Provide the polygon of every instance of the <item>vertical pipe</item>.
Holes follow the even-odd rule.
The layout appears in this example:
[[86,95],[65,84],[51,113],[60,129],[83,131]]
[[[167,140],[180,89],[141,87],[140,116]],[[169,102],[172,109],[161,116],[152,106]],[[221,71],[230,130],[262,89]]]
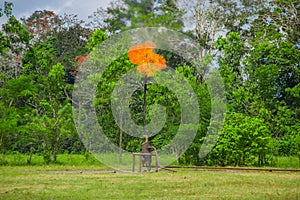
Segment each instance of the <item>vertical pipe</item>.
[[147,88],[147,80],[145,76],[144,79],[144,93],[143,108],[143,131],[144,133],[142,134],[146,135],[145,131],[146,121],[146,107],[147,101],[146,103]]

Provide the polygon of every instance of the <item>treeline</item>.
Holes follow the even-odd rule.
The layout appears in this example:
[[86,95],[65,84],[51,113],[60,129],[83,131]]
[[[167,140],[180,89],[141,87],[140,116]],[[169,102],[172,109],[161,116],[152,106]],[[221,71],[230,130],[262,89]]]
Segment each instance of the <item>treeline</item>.
[[[181,32],[194,39],[197,43],[206,48],[198,55],[205,54],[203,66],[217,61],[226,91],[227,109],[224,127],[219,134],[219,140],[209,155],[204,158],[199,157],[200,148],[210,124],[211,99],[204,77],[208,71],[204,67],[201,73],[179,55],[161,50],[157,50],[167,61],[167,65],[186,77],[197,95],[201,112],[197,135],[190,147],[178,160],[181,164],[210,165],[269,165],[275,156],[300,156],[300,20],[300,3],[282,0],[250,2],[243,0],[238,4],[234,1],[168,0],[119,0],[112,3],[105,9],[100,8],[91,15],[89,24],[72,14],[58,15],[49,10],[36,11],[29,17],[18,20],[13,16],[13,3],[5,2],[0,12],[0,16],[8,19],[2,26],[0,37],[0,153],[5,154],[16,152],[32,154],[41,153],[46,161],[56,161],[56,153],[86,153],[90,147],[84,146],[77,133],[72,116],[72,110],[76,103],[72,97],[74,82],[81,65],[88,58],[91,51],[105,40],[119,32],[139,27],[164,27]],[[122,133],[122,148],[131,151],[141,151],[142,140],[122,132],[116,123],[111,110],[110,98],[116,82],[128,71],[136,66],[130,62],[127,55],[123,55],[110,64],[99,83],[95,102],[99,123],[104,124],[103,131],[115,144],[119,145]],[[158,148],[163,147],[172,139],[180,124],[180,105],[174,93],[165,87],[157,85],[149,85],[147,89],[147,105],[160,104],[166,107],[167,121],[160,133],[150,139],[152,144]],[[143,91],[138,89],[133,95],[130,104],[133,119],[138,124],[143,125],[142,107]],[[146,121],[150,120],[148,106]]]

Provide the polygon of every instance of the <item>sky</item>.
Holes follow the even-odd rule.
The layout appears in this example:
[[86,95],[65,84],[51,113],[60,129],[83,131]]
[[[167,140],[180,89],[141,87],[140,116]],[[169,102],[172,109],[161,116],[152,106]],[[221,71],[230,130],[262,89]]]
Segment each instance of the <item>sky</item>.
[[[37,10],[49,10],[53,11],[57,14],[62,15],[65,13],[70,14],[78,14],[78,18],[87,21],[89,15],[92,15],[93,12],[97,10],[97,8],[103,7],[104,8],[108,6],[110,2],[115,0],[6,0],[6,1],[14,3],[13,12],[14,16],[18,19],[22,17],[28,17]],[[4,0],[0,0],[0,7],[3,8],[4,4]],[[4,24],[4,19],[0,18],[0,24]]]

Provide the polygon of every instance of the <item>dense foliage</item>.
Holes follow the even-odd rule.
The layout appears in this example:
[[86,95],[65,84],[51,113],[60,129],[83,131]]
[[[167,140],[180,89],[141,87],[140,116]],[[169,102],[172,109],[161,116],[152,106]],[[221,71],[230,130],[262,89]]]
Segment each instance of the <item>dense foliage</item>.
[[[218,69],[221,73],[226,91],[227,105],[226,119],[217,143],[209,155],[200,159],[199,151],[209,126],[211,103],[209,91],[203,78],[207,72],[204,67],[202,74],[197,71],[179,55],[161,50],[156,51],[166,59],[166,64],[184,76],[197,94],[201,111],[198,132],[192,145],[177,161],[183,164],[210,165],[271,165],[275,156],[300,156],[300,3],[296,1],[275,0],[271,1],[256,1],[252,3],[242,0],[238,4],[233,1],[206,1],[196,0],[188,2],[184,0],[119,0],[113,2],[106,9],[100,8],[90,15],[90,23],[86,24],[75,15],[60,16],[51,11],[35,11],[30,17],[19,20],[13,16],[13,3],[5,2],[0,11],[0,17],[7,17],[7,22],[1,26],[0,37],[0,153],[5,154],[18,152],[30,155],[36,153],[43,155],[46,162],[56,161],[56,153],[83,153],[88,151],[90,147],[84,147],[77,134],[72,117],[72,106],[76,106],[71,94],[75,78],[80,66],[89,56],[90,52],[108,38],[121,31],[139,27],[158,27],[163,26],[187,34],[207,49],[201,63],[208,66],[212,62],[218,63]],[[99,119],[107,136],[115,143],[130,151],[140,151],[142,139],[133,137],[123,132],[114,120],[110,106],[111,95],[117,81],[128,71],[137,66],[130,61],[127,55],[123,55],[110,64],[99,81],[95,103]],[[160,133],[150,139],[153,145],[159,148],[167,144],[175,134],[180,123],[180,106],[174,93],[164,86],[148,84],[147,89],[146,105],[159,104],[166,106],[167,121]],[[138,124],[143,124],[143,87],[133,94],[130,104],[133,119]],[[149,110],[147,106],[145,121],[149,122]]]

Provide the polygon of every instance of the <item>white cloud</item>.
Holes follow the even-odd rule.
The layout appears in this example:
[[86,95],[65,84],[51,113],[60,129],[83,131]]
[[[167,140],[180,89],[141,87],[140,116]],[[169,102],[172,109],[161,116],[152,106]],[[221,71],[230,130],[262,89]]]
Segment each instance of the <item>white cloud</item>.
[[104,0],[98,1],[100,0],[93,0],[83,1],[79,0],[81,1],[74,1],[72,6],[67,13],[74,14],[78,14],[79,18],[84,19],[82,20],[87,20],[88,16],[94,14],[92,13],[98,9],[96,8],[103,7],[107,7],[111,1],[112,0]]
[[74,0],[67,0],[69,1],[65,1],[65,4],[64,2],[63,7],[72,7],[74,3]]

